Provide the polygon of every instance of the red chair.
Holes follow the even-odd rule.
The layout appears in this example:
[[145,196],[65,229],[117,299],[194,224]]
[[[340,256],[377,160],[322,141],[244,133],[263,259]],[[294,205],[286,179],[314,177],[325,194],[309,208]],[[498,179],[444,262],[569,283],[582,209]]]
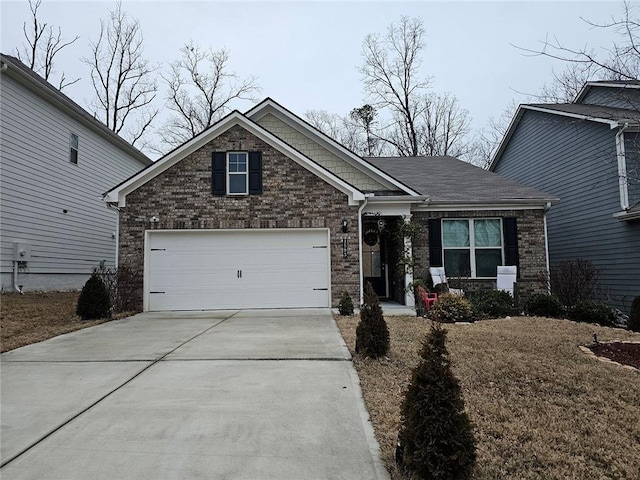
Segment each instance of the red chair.
[[432,304],[433,304],[438,300],[437,293],[432,293],[426,292],[422,286],[417,286],[417,293],[420,298],[425,306],[425,311],[430,310]]

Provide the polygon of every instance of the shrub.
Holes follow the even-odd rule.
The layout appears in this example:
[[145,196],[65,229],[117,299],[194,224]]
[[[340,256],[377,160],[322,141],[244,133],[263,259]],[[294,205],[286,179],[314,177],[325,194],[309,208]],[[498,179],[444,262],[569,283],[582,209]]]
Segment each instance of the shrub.
[[615,315],[613,309],[604,303],[592,302],[580,302],[569,309],[569,318],[577,322],[596,323],[605,326],[615,326]]
[[345,290],[342,294],[338,307],[339,314],[345,316],[349,316],[354,314],[354,306],[351,298],[348,292]]
[[509,292],[498,290],[482,290],[473,293],[470,299],[471,303],[472,311],[475,316],[502,317],[512,314],[514,309],[514,300]]
[[361,319],[356,329],[356,343],[355,348],[356,352],[366,357],[377,358],[386,355],[388,351],[390,339],[388,329],[384,319],[378,296],[377,296],[369,282],[367,282],[364,295],[364,303],[360,310],[360,315]]
[[627,324],[627,328],[632,331],[640,332],[640,295],[633,300],[631,307],[629,318]]
[[123,262],[117,268],[107,267],[102,261],[100,266],[93,269],[93,273],[99,276],[105,285],[109,293],[112,310],[117,313],[135,311],[139,309],[139,298],[143,281],[141,272],[127,263]]
[[461,296],[449,293],[446,293],[438,296],[438,300],[435,302],[430,311],[436,321],[446,323],[450,323],[469,320],[472,314],[471,306],[469,301]]
[[525,305],[525,313],[528,315],[558,318],[562,317],[564,314],[564,308],[558,299],[553,296],[548,294],[539,293],[537,294],[533,294],[527,301]]
[[105,285],[97,274],[93,273],[83,287],[78,300],[76,313],[84,320],[104,318],[109,316],[111,307],[109,293]]
[[450,359],[446,346],[446,331],[438,324],[434,323],[423,345],[420,362],[412,372],[412,379],[405,396],[402,408],[402,425],[399,435],[399,451],[395,457],[419,479],[469,479],[476,461],[476,444],[470,419],[464,409],[464,403],[459,382],[452,372]]
[[590,261],[577,258],[560,262],[555,270],[551,272],[550,277],[551,292],[558,298],[563,305],[568,306],[576,305],[577,303],[589,301],[596,295],[599,287],[599,271]]

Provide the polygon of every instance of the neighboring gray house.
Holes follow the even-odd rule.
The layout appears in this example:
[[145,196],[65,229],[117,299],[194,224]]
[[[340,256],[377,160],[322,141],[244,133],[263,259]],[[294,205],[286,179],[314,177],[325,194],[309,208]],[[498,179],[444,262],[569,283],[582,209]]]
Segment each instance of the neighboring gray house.
[[559,197],[559,201],[547,215],[550,265],[552,270],[563,260],[577,258],[589,260],[600,270],[601,285],[604,289],[602,299],[628,313],[633,297],[640,295],[640,164],[638,155],[640,143],[640,82],[588,82],[574,102],[569,104],[536,104],[520,106],[490,166],[490,170],[522,183],[545,191]]
[[[140,273],[137,296],[138,306],[145,311],[293,307],[328,307],[336,304],[346,289],[357,304],[366,282],[371,282],[378,295],[411,306],[414,302],[410,286],[415,279],[428,280],[428,267],[444,265],[450,277],[463,276],[466,290],[495,287],[497,265],[519,266],[518,290],[523,298],[543,288],[538,281],[539,272],[547,270],[544,218],[553,197],[450,157],[363,159],[269,98],[244,113],[235,111],[139,173],[111,189],[104,197],[107,204],[120,210],[119,262]],[[410,258],[416,269],[403,268]]]
[[23,285],[24,290],[59,290],[81,288],[94,267],[104,260],[107,265],[114,265],[117,242],[117,212],[105,208],[100,196],[103,192],[151,163],[149,159],[16,59],[5,54],[1,56],[0,81],[0,264],[2,291],[14,290],[14,268],[18,267],[18,285]]

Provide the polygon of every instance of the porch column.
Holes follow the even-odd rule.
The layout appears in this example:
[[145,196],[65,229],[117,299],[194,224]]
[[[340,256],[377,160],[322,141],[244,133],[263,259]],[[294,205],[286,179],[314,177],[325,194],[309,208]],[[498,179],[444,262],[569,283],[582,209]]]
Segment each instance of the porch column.
[[[415,300],[412,289],[408,288],[405,288],[405,305],[409,307],[415,307]],[[411,258],[413,257],[412,246],[411,238],[404,236],[404,250],[406,255]],[[409,286],[413,281],[413,269],[405,266],[405,286]],[[405,223],[409,223],[411,220],[411,214],[407,215],[403,215],[403,219]]]

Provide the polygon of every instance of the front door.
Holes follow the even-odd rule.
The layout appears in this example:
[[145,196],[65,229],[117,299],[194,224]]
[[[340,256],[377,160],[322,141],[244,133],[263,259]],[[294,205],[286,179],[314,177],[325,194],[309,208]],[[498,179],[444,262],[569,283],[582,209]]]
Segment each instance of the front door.
[[377,295],[381,298],[388,298],[387,277],[386,252],[386,240],[384,235],[382,235],[375,224],[365,227],[363,237],[363,270],[364,282],[370,282]]

